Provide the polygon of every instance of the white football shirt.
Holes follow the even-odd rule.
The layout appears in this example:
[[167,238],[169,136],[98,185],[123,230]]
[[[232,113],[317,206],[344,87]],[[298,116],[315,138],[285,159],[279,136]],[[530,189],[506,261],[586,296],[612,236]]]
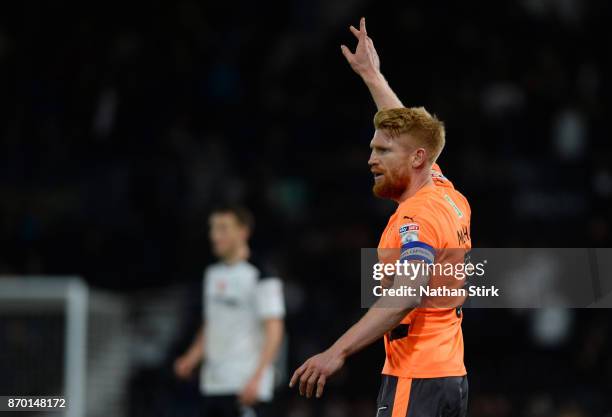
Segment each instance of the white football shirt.
[[[282,281],[247,260],[234,264],[216,263],[205,269],[203,287],[205,328],[204,353],[204,362],[201,370],[200,387],[204,395],[226,395],[239,394],[256,370],[261,354],[265,333],[262,321],[269,318],[283,318],[285,313]],[[274,386],[274,370],[271,364],[264,372],[260,383],[259,400],[268,401],[272,399]]]

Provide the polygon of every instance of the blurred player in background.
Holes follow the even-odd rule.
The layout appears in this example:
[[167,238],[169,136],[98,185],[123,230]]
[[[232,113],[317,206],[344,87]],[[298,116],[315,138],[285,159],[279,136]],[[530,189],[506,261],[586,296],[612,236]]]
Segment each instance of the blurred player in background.
[[227,207],[215,210],[210,216],[210,238],[215,256],[220,260],[206,269],[203,277],[204,318],[202,326],[188,350],[175,361],[175,373],[182,378],[188,378],[201,362],[200,389],[203,395],[202,415],[208,417],[264,416],[273,396],[274,382],[273,364],[282,342],[284,329],[284,301],[281,281],[252,259],[248,241],[253,225],[252,215],[245,209],[238,207]]
[[[423,108],[405,108],[380,73],[380,62],[372,41],[367,35],[365,21],[362,17],[359,30],[351,26],[351,32],[359,39],[355,54],[342,45],[342,52],[353,69],[365,82],[379,110],[374,119],[375,133],[370,145],[372,152],[368,162],[374,177],[373,191],[376,196],[398,202],[398,208],[391,217],[379,243],[379,259],[386,249],[397,248],[400,261],[428,264],[461,264],[471,246],[470,229],[470,208],[467,201],[441,173],[435,162],[445,143],[444,125]],[[299,383],[300,395],[321,397],[327,379],[342,367],[347,357],[384,336],[386,354],[381,388],[377,400],[377,417],[428,417],[465,416],[467,412],[467,377],[463,361],[462,310],[463,297],[423,298],[416,296],[404,296],[391,307],[379,299],[360,321],[352,327],[327,350],[309,359],[295,371],[289,386]],[[421,274],[415,281],[415,286],[440,286],[435,274]],[[398,288],[400,279],[389,279],[386,285]],[[458,288],[463,285],[462,280],[450,278]],[[393,262],[389,258],[380,262]]]

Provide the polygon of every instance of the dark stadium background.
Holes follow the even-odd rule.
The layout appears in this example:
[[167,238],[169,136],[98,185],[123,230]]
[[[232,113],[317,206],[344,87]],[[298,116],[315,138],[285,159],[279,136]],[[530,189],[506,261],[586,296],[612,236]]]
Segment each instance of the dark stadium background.
[[[134,371],[127,396],[131,415],[193,415],[196,405],[197,383],[179,383],[171,375],[171,362],[187,344],[197,323],[200,273],[211,258],[206,234],[207,212],[221,202],[243,202],[257,214],[254,247],[282,270],[288,293],[289,369],[328,345],[364,312],[359,303],[359,255],[361,247],[374,247],[393,206],[373,198],[367,165],[374,107],[364,86],[342,58],[339,44],[356,44],[347,28],[364,15],[382,61],[383,72],[406,105],[424,105],[447,123],[447,145],[439,161],[444,172],[472,203],[472,244],[481,247],[609,247],[612,239],[612,146],[608,129],[611,112],[610,3],[604,0],[442,1],[363,1],[212,2],[185,0],[162,3],[3,1],[0,12],[0,274],[82,275],[90,285],[126,295],[179,283],[186,289],[181,334],[160,365]],[[612,316],[608,310],[571,310],[563,336],[552,343],[534,333],[538,311],[466,310],[464,324],[471,416],[579,417],[612,415]],[[383,358],[381,343],[351,358],[322,400],[308,402],[285,388],[278,392],[277,416],[372,416]]]

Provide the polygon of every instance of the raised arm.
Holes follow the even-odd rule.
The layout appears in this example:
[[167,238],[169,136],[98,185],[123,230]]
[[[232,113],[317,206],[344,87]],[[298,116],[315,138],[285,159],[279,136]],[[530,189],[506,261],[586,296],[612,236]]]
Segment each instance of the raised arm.
[[378,110],[393,108],[405,107],[393,91],[380,71],[380,60],[371,38],[367,35],[365,19],[362,17],[360,21],[360,28],[357,29],[351,25],[350,30],[357,39],[358,43],[354,54],[346,45],[341,45],[341,50],[351,67],[362,79],[368,88],[375,103]]

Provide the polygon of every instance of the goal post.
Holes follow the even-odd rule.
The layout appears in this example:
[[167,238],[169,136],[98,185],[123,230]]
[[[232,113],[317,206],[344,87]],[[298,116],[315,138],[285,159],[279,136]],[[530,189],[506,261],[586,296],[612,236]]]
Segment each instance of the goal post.
[[[69,417],[81,417],[85,416],[87,335],[88,302],[89,294],[87,285],[79,277],[15,276],[1,276],[0,281],[0,318],[10,319],[27,327],[35,314],[56,314],[63,315],[63,347],[62,368],[63,372],[61,386],[57,387],[62,392],[28,392],[27,395],[61,395],[65,397],[67,405],[64,416]],[[46,344],[51,338],[59,336],[48,333],[42,336],[40,341],[43,345],[38,347],[42,361],[54,361],[60,358],[47,357]],[[18,364],[30,369],[15,369],[14,372],[24,372],[27,377],[34,378],[38,370],[34,368],[41,363]],[[23,395],[27,393],[7,392],[1,395]],[[6,352],[6,357],[10,357],[10,352]],[[57,410],[52,414],[57,416]]]

